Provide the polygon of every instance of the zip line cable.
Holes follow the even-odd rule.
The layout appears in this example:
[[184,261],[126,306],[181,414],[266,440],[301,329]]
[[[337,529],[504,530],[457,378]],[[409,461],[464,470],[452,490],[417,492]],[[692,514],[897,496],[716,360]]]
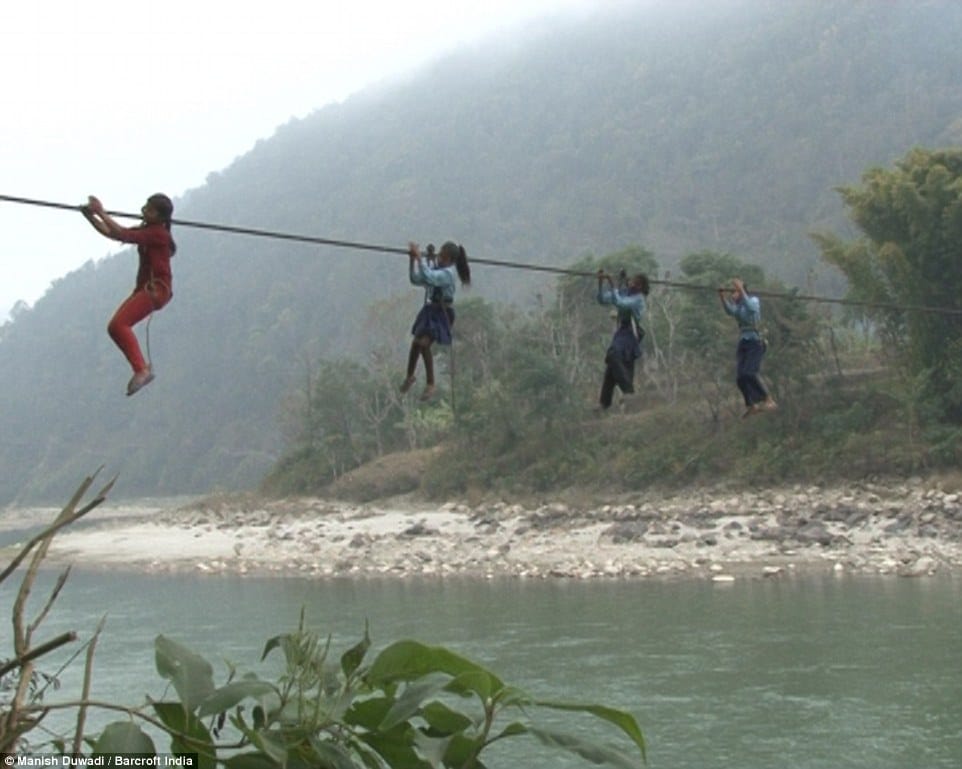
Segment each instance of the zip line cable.
[[[392,253],[407,254],[409,249],[343,240],[339,240],[286,233],[274,231],[177,219],[172,219],[172,225],[244,235],[356,249]],[[4,195],[0,194],[0,201],[80,212],[82,206]],[[116,211],[106,211],[110,216],[119,218],[140,219],[142,215]]]
[[[408,248],[288,233],[277,231],[178,219],[172,219],[171,225],[233,234],[376,252],[408,255]],[[829,297],[816,295],[758,290],[751,293],[756,296],[873,309],[946,315],[962,317],[962,308],[901,304]],[[471,257],[471,263],[499,267],[579,277],[594,278],[599,274],[595,272],[506,260]],[[80,212],[81,206],[36,199],[0,194],[0,202],[4,202]],[[650,278],[648,283],[672,289],[699,291],[718,291],[714,287],[691,283]],[[118,218],[141,219],[141,215],[124,212],[106,211],[110,215]]]

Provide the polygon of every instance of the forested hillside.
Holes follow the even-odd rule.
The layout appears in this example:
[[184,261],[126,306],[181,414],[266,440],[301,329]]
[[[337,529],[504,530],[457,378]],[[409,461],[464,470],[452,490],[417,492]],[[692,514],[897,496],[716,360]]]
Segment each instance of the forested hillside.
[[[652,253],[662,269],[676,270],[686,255],[707,250],[735,254],[789,283],[842,293],[842,276],[821,263],[809,233],[848,227],[836,186],[855,182],[868,167],[890,164],[914,146],[951,146],[962,142],[962,5],[950,0],[922,2],[731,0],[672,4],[656,11],[608,11],[576,25],[554,24],[448,56],[403,82],[381,85],[287,125],[175,204],[180,218],[395,245],[456,239],[473,255],[561,265],[638,244]],[[284,397],[313,377],[322,358],[362,354],[384,340],[396,341],[398,375],[404,360],[404,335],[421,297],[405,280],[405,258],[179,228],[173,301],[150,325],[150,345],[158,380],[133,400],[122,395],[128,372],[103,327],[134,279],[135,256],[128,252],[69,274],[0,331],[0,503],[63,498],[82,476],[102,464],[121,475],[120,495],[168,494],[255,486],[282,453],[280,419]],[[556,289],[544,276],[476,266],[474,294],[487,300],[521,302]]]

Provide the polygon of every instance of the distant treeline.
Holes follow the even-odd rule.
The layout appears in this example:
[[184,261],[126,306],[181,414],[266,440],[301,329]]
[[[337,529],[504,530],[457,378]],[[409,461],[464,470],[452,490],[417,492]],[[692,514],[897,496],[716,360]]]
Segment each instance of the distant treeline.
[[[854,183],[868,167],[889,166],[914,146],[951,146],[962,138],[962,59],[954,32],[962,27],[962,5],[954,2],[883,3],[842,1],[815,3],[735,1],[606,11],[578,24],[555,24],[525,38],[447,56],[408,81],[379,87],[291,122],[178,202],[175,217],[382,243],[457,240],[472,254],[557,265],[587,264],[639,244],[664,271],[679,274],[692,254],[732,255],[785,285],[842,293],[847,287],[844,272],[823,262],[809,233],[847,228],[837,185]],[[106,320],[133,283],[134,257],[128,251],[59,279],[33,308],[23,309],[0,332],[0,503],[62,499],[89,470],[103,464],[120,474],[119,495],[156,495],[254,487],[293,445],[279,427],[285,397],[299,397],[326,367],[368,369],[375,349],[401,374],[407,329],[420,296],[407,285],[403,258],[180,229],[174,268],[174,301],[152,321],[150,343],[158,381],[141,397],[124,399],[125,364],[103,331]],[[559,298],[554,281],[539,275],[479,267],[459,324],[453,414],[463,431],[482,406],[506,396],[497,392],[459,392],[459,382],[470,383],[472,333],[504,346],[504,357],[538,353],[547,332],[535,331]],[[562,413],[567,400],[584,403],[593,374],[578,371],[604,351],[603,329],[597,327],[576,357],[565,351],[563,380],[534,378]],[[656,330],[650,336],[650,386],[664,399],[689,381],[679,373],[696,353]],[[387,417],[372,438],[375,450],[418,442],[440,425],[391,426]],[[503,442],[540,424],[536,413],[529,421],[505,420]],[[768,366],[773,377],[789,362],[773,351]],[[719,383],[729,375],[725,355],[714,360]],[[545,431],[567,421],[545,413]],[[409,419],[441,419],[419,409]],[[586,295],[586,319],[598,313]]]

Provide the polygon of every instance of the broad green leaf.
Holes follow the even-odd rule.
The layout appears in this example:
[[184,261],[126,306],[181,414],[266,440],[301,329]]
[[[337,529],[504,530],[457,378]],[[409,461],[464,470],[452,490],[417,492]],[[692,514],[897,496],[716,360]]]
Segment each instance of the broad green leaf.
[[266,642],[261,657],[261,661],[264,661],[271,651],[279,647],[284,640],[289,638],[289,634],[284,634],[273,637]]
[[449,735],[461,732],[473,726],[474,722],[471,718],[455,710],[440,702],[434,701],[422,706],[421,715],[432,730],[439,735]]
[[347,746],[353,753],[356,759],[367,769],[384,769],[384,765],[377,753],[371,749],[369,745],[354,735],[350,734],[346,736]]
[[498,704],[503,707],[522,707],[533,704],[532,698],[525,691],[513,686],[506,686],[498,693],[497,700]]
[[448,682],[448,677],[441,674],[431,674],[406,685],[404,689],[379,726],[380,730],[387,730],[407,720],[419,711],[423,701],[443,690]]
[[255,727],[247,727],[241,718],[232,718],[232,720],[243,736],[259,751],[278,764],[285,765],[288,757],[288,749],[280,733],[268,731],[258,725],[258,717],[254,716]]
[[457,676],[447,684],[446,690],[462,696],[476,695],[485,701],[492,697],[503,685],[491,674],[486,671],[479,669],[465,672]]
[[343,719],[346,724],[362,727],[371,731],[376,731],[379,725],[383,722],[393,703],[394,699],[383,697],[375,697],[370,699],[355,701],[345,713]]
[[94,754],[101,754],[120,753],[124,754],[137,753],[155,755],[156,751],[153,740],[137,726],[128,721],[109,723],[97,739],[94,746]]
[[285,764],[288,756],[288,750],[280,735],[274,733],[258,730],[248,732],[248,736],[254,746],[258,748],[270,758],[280,764]]
[[159,634],[155,641],[155,657],[158,673],[172,682],[182,704],[187,710],[192,711],[215,690],[212,667],[205,659],[176,642]]
[[[444,766],[457,767],[467,766],[470,758],[478,753],[483,746],[481,737],[469,738],[462,734],[454,734],[450,739],[447,746],[444,757]],[[473,766],[479,766],[476,760]]]
[[300,644],[310,640],[299,635],[292,634],[288,633],[279,635],[272,638],[267,641],[261,656],[261,662],[275,649],[280,648],[285,656],[285,661],[289,664],[302,662],[306,651]]
[[357,765],[354,761],[349,753],[340,746],[330,742],[321,741],[312,739],[311,745],[317,760],[310,763],[314,766],[322,766],[326,769],[357,769]]
[[517,722],[513,722],[504,728],[497,736],[492,739],[497,740],[525,734],[529,733],[529,727],[523,723]]
[[433,769],[430,765],[419,756],[414,748],[414,731],[404,724],[385,732],[376,732],[360,735],[360,739],[382,757],[389,767],[396,767],[406,769]]
[[643,769],[645,761],[643,756],[638,760],[620,751],[588,742],[572,735],[531,727],[530,732],[545,744],[565,749],[595,764],[610,766],[616,769]]
[[[155,712],[166,727],[177,734],[172,734],[171,751],[172,755],[182,755],[188,753],[198,753],[198,768],[203,769],[214,769],[216,762],[215,758],[216,752],[210,734],[199,718],[185,710],[180,703],[168,702],[170,703],[152,702]],[[191,740],[186,740],[177,735],[184,735]]]
[[646,756],[646,747],[644,738],[640,728],[632,715],[624,711],[600,705],[538,701],[535,705],[552,709],[573,712],[582,712],[589,713],[618,727],[638,746],[644,760]]
[[215,691],[200,704],[198,716],[202,717],[226,711],[230,709],[246,698],[258,699],[266,695],[278,694],[275,686],[269,682],[253,679],[248,679],[234,682],[221,687]]
[[469,674],[484,674],[487,678],[485,685],[490,689],[489,696],[500,690],[505,686],[496,676],[478,665],[443,647],[426,645],[416,641],[406,640],[394,643],[381,652],[375,660],[367,674],[367,680],[375,687],[399,680],[414,680],[430,673],[442,672],[456,678]]
[[430,765],[436,769],[441,769],[448,744],[451,738],[447,737],[442,738],[429,736],[419,732],[415,735],[415,741],[418,752]]
[[333,720],[339,721],[343,721],[345,713],[351,706],[358,693],[353,690],[349,688],[335,692],[333,697],[327,698],[330,704],[328,712],[328,717]]
[[360,666],[367,652],[371,645],[367,624],[365,622],[365,629],[364,638],[357,644],[342,655],[340,662],[342,671],[349,678]]

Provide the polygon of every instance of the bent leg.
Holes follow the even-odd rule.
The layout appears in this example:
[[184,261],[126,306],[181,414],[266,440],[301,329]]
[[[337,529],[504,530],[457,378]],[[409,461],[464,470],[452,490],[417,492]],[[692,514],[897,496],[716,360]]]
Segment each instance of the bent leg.
[[118,308],[108,324],[107,329],[109,335],[128,360],[135,374],[141,373],[147,368],[136,336],[132,329],[134,325],[150,315],[154,308],[154,302],[146,290],[138,290],[131,294]]

